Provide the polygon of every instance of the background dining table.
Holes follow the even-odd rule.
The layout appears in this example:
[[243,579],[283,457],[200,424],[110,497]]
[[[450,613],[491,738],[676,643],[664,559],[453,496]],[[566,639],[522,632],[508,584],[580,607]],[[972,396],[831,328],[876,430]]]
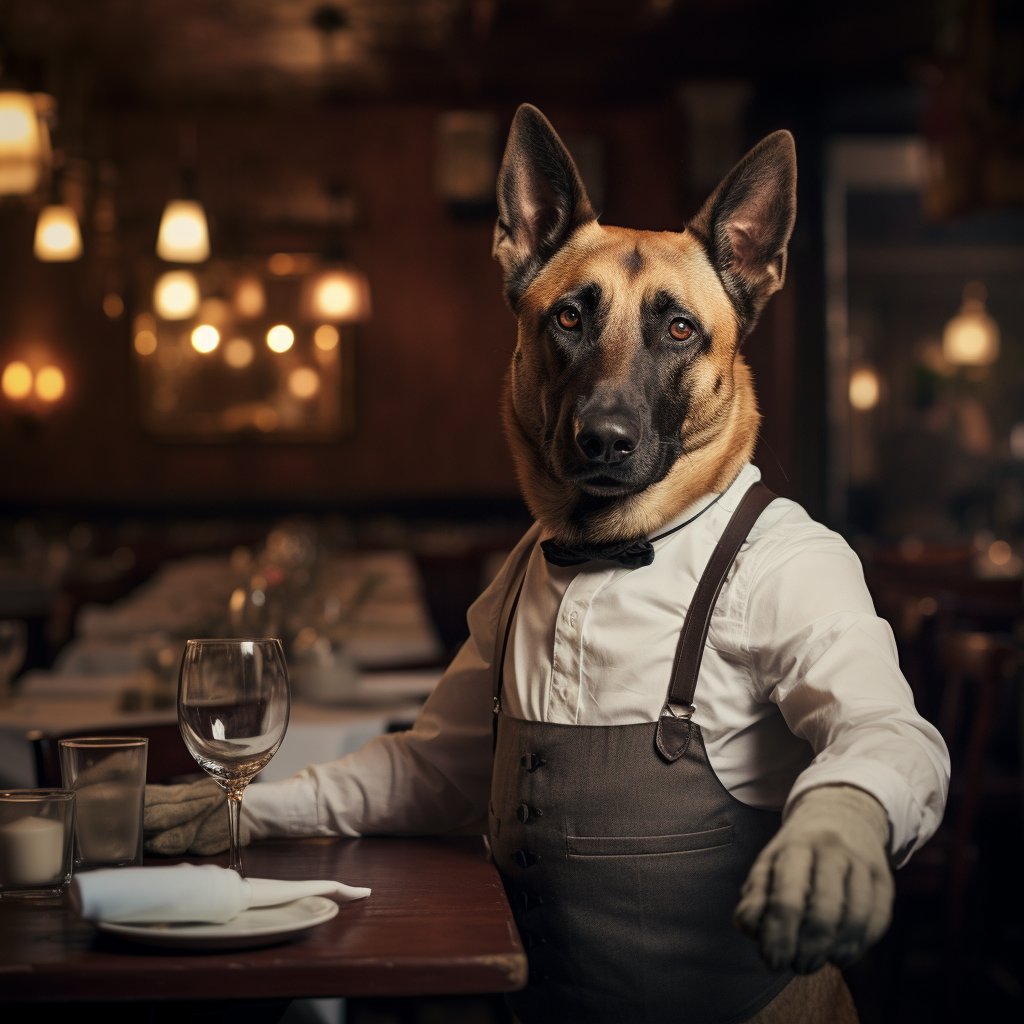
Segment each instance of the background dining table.
[[177,672],[186,637],[215,635],[279,635],[285,642],[292,693],[292,710],[286,738],[258,781],[284,779],[312,763],[326,762],[357,749],[378,734],[408,725],[443,673],[445,649],[427,605],[418,566],[408,552],[394,549],[339,552],[314,548],[301,532],[277,531],[280,535],[262,551],[241,559],[238,551],[182,558],[165,564],[149,581],[113,603],[86,605],[78,615],[75,635],[49,667],[23,672],[10,695],[0,701],[0,786],[17,788],[38,785],[29,736],[96,733],[148,723],[174,722]]

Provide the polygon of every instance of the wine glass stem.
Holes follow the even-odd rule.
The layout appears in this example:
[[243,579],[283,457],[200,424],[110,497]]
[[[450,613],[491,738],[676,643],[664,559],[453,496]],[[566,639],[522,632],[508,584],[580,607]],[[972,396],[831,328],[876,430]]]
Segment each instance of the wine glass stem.
[[245,877],[241,860],[240,825],[240,819],[242,799],[242,790],[228,792],[229,855],[229,869],[236,871],[241,877]]

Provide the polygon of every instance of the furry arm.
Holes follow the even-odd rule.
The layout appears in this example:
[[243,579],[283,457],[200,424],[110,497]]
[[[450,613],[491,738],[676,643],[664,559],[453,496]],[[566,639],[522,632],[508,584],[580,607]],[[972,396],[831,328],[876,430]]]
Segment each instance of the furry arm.
[[765,847],[751,869],[735,913],[736,924],[757,943],[764,960],[774,969],[792,969],[800,973],[811,973],[830,961],[842,966],[852,962],[881,937],[889,924],[894,888],[888,853],[889,823],[883,807],[868,793],[850,786],[830,785],[809,790],[793,806],[776,836]]
[[[192,783],[164,786],[147,784],[145,794],[144,823],[144,849],[149,852],[169,856],[179,856],[186,853],[202,856],[212,855],[227,850],[229,845],[227,795],[214,780],[208,778]],[[240,840],[246,846],[250,838],[248,829],[243,820]]]

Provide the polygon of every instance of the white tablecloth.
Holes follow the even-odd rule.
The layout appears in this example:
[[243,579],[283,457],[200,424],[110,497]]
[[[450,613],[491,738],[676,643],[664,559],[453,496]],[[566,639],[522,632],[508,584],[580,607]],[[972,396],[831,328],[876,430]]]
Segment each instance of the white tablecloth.
[[[102,733],[103,728],[155,721],[175,721],[176,711],[171,707],[124,710],[123,693],[144,689],[148,680],[136,673],[112,673],[104,675],[34,672],[21,679],[17,696],[0,708],[0,786],[15,788],[36,786],[32,751],[25,734],[34,729],[55,733],[74,731],[93,734]],[[258,781],[282,780],[310,764],[331,760],[357,749],[395,723],[410,722],[442,673],[438,670],[365,673],[345,704],[320,704],[294,699],[286,738]]]

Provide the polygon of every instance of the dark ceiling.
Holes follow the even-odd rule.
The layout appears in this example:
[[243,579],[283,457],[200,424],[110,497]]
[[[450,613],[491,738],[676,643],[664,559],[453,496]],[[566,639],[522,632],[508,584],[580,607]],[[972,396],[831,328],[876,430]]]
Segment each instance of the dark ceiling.
[[554,95],[569,101],[649,100],[664,97],[677,83],[698,78],[736,78],[808,89],[856,84],[898,84],[950,42],[950,29],[938,16],[952,7],[927,0],[818,5],[750,0],[337,0],[8,0],[0,3],[0,54],[8,73],[55,93],[76,92],[94,102],[127,106],[229,102],[370,99],[543,99]]

